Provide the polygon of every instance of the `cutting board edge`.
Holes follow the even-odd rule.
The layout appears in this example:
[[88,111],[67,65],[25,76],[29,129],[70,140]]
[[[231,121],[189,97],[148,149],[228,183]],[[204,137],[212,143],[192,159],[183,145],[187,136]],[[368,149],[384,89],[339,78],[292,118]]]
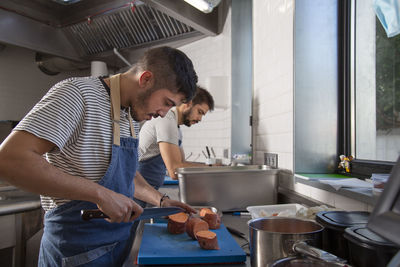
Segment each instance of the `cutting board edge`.
[[[212,260],[216,261],[212,261],[208,260],[211,258],[191,257],[181,258],[174,258],[172,259],[167,257],[163,258],[159,257],[155,260],[155,258],[148,257],[142,257],[139,259],[137,259],[137,264],[148,265],[156,265],[189,264],[203,264],[201,263],[210,264],[214,264],[221,263],[225,264],[242,263],[246,262],[246,254],[242,255],[230,256],[221,256]],[[226,261],[226,257],[227,258],[231,261]]]
[[[155,258],[154,255],[146,256],[140,253],[141,249],[139,247],[139,252],[136,259],[136,264],[147,265],[172,265],[179,264],[177,265],[188,264],[222,264],[243,263],[247,261],[247,256],[245,252],[238,244],[227,230],[224,224],[222,222],[220,229],[216,229],[219,231],[223,231],[226,236],[233,241],[235,250],[228,252],[233,254],[221,255],[213,255],[211,254],[205,257],[200,255],[192,256],[177,257],[176,255],[172,256],[162,256],[158,255]],[[161,226],[166,227],[166,223],[157,223],[153,224],[147,223],[146,222],[145,227],[157,226]],[[207,250],[200,249],[200,251],[207,253]],[[210,250],[209,252],[214,252],[214,250]],[[219,250],[215,250],[215,252],[219,252]]]

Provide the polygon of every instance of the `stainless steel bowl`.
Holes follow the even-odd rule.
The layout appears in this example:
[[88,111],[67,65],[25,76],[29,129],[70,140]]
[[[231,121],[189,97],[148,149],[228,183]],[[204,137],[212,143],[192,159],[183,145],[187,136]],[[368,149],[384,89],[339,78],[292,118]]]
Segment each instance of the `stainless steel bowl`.
[[290,258],[285,258],[278,260],[271,265],[271,267],[343,267],[344,265],[339,263],[334,263],[326,262],[309,258],[289,257]]
[[294,218],[276,217],[269,217],[267,218],[260,218],[251,220],[248,222],[250,234],[250,253],[251,265],[254,267],[262,267],[269,266],[279,259],[296,255],[296,252],[292,249],[294,244],[299,241],[303,241],[312,246],[319,248],[322,246],[322,236],[323,226],[313,221]]

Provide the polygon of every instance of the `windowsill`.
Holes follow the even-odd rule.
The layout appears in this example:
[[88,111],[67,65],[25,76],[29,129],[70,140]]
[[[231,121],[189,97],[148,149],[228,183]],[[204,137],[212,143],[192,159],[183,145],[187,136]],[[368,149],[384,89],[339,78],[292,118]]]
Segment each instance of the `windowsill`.
[[347,176],[335,174],[295,174],[295,183],[299,183],[307,185],[316,188],[336,194],[344,196],[358,201],[374,206],[378,200],[379,196],[373,194],[372,189],[368,188],[340,188],[339,190],[335,190],[334,188],[329,185],[318,182],[320,181],[318,180],[325,179],[350,178]]

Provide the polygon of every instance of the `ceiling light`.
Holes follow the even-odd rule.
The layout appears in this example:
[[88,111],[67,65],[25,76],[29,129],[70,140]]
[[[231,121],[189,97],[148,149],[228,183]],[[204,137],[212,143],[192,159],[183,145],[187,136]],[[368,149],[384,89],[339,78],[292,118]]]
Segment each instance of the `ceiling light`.
[[217,6],[221,1],[222,0],[183,0],[186,2],[196,8],[205,13],[209,13],[212,12],[213,8]]
[[54,2],[65,5],[69,5],[82,1],[80,0],[53,0]]

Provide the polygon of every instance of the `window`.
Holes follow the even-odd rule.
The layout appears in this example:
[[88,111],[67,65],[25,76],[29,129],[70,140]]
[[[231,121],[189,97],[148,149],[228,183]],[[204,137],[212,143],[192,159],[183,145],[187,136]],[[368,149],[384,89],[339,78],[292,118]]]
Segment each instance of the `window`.
[[395,162],[400,154],[400,35],[388,38],[379,20],[375,15],[371,1],[353,1],[353,27],[351,33],[352,63],[350,69],[352,74],[351,87],[353,120],[352,127],[351,152],[357,160],[363,160],[377,163],[382,162]]

